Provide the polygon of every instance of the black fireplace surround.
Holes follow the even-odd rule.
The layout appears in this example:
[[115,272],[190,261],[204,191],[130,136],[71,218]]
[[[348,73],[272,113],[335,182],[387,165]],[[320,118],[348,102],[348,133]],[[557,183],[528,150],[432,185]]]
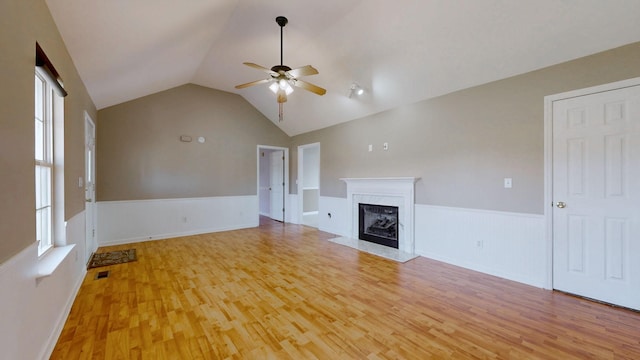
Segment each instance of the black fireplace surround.
[[399,248],[398,235],[398,206],[390,206],[359,203],[359,239],[398,249]]

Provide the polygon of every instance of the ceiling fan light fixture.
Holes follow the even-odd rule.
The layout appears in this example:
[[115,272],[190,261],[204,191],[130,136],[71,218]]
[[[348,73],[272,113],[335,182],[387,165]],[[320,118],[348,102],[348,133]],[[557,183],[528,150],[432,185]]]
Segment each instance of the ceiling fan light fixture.
[[277,94],[279,90],[284,90],[286,94],[286,95],[290,95],[294,90],[287,80],[283,79],[280,80],[272,83],[269,87],[270,90],[275,94]]
[[287,95],[290,95],[293,91],[293,89],[289,82],[290,81],[284,80],[286,79],[282,79],[278,81],[279,87],[279,88],[285,91]]

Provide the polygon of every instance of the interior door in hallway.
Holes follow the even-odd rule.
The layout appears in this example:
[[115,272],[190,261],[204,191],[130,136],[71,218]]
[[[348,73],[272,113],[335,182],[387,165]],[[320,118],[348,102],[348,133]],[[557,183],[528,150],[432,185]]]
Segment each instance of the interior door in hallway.
[[640,85],[565,99],[553,102],[553,285],[555,289],[635,309],[640,309],[640,89]]
[[85,115],[85,255],[85,264],[89,261],[93,253],[97,248],[95,224],[96,223],[95,200],[95,127],[94,122],[90,119],[88,115]]
[[270,217],[275,220],[284,222],[284,151],[279,150],[277,151],[273,151],[270,155]]

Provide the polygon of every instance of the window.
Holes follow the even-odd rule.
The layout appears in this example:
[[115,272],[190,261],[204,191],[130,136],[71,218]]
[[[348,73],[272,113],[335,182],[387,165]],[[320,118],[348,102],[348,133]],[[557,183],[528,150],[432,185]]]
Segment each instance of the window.
[[36,237],[39,257],[55,246],[66,245],[66,236],[64,212],[64,98],[67,94],[63,87],[60,76],[40,46],[36,42],[35,73],[35,95],[34,128],[35,140],[34,145],[35,173],[35,199]]
[[36,225],[36,239],[38,243],[38,254],[41,255],[53,246],[53,171],[54,167],[53,158],[53,110],[54,90],[48,82],[40,69],[36,66],[35,81],[35,193]]

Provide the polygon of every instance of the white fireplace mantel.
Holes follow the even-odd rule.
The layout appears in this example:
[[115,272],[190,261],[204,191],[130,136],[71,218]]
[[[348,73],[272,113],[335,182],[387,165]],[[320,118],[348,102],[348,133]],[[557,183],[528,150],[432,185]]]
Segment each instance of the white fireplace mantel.
[[398,206],[399,230],[399,234],[398,239],[400,251],[410,254],[415,254],[414,223],[414,216],[415,198],[414,194],[415,182],[421,178],[415,177],[384,177],[382,178],[341,178],[347,185],[347,223],[349,227],[349,234],[351,238],[358,239],[358,219],[359,209],[358,204],[363,203],[393,206]]

